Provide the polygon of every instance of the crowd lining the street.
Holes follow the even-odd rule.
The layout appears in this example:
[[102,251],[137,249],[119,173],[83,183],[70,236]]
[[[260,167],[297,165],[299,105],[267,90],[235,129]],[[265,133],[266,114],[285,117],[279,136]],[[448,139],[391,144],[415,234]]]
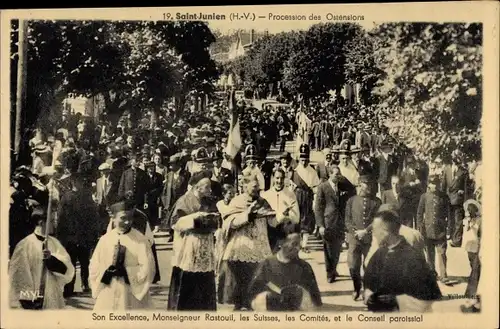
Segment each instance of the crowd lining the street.
[[[433,301],[442,298],[437,282],[453,284],[447,274],[447,247],[464,248],[468,253],[471,271],[466,293],[470,300],[462,311],[479,312],[478,285],[480,281],[481,190],[480,163],[466,164],[463,155],[457,149],[450,159],[436,159],[429,164],[390,134],[374,109],[363,106],[320,105],[313,107],[295,106],[258,108],[247,102],[230,100],[229,111],[225,100],[212,102],[204,114],[189,106],[176,119],[173,103],[152,121],[150,113],[136,122],[125,114],[115,127],[104,116],[98,123],[66,113],[55,131],[49,134],[37,129],[30,143],[33,165],[16,167],[11,177],[11,200],[9,226],[11,300],[14,307],[42,309],[64,308],[65,300],[75,295],[76,265],[80,266],[82,291],[92,293],[96,309],[142,309],[151,307],[150,287],[161,280],[154,236],[160,230],[167,231],[173,244],[172,271],[167,310],[217,310],[217,303],[234,305],[235,310],[296,311],[322,307],[321,295],[311,265],[299,258],[299,251],[308,252],[308,239],[313,234],[322,238],[327,280],[333,285],[339,276],[336,269],[343,246],[348,249],[348,266],[353,285],[353,299],[362,301],[374,312],[429,310]],[[229,147],[234,141],[230,132],[238,121],[241,143],[236,153]],[[31,300],[21,292],[44,290],[43,299]],[[285,152],[286,141],[298,141],[294,153]],[[311,163],[311,151],[322,152],[321,162]],[[273,146],[281,151],[277,157],[272,154]]]

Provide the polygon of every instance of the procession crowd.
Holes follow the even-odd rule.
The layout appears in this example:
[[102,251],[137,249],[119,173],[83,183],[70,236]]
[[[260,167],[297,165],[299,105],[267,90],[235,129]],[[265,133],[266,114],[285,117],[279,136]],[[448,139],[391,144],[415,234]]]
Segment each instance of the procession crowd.
[[[83,292],[92,292],[96,309],[142,309],[151,307],[150,287],[161,279],[153,233],[166,229],[173,244],[172,271],[167,310],[216,310],[217,303],[234,305],[235,310],[309,310],[322,306],[320,291],[310,264],[299,257],[299,251],[307,252],[308,238],[314,234],[322,238],[328,283],[334,284],[338,276],[336,268],[343,245],[348,248],[348,266],[353,285],[353,299],[363,301],[371,311],[426,310],[442,296],[437,283],[454,284],[447,276],[446,247],[465,248],[469,255],[471,271],[466,294],[472,301],[463,311],[478,311],[477,289],[480,271],[481,194],[480,165],[468,166],[459,150],[449,159],[437,159],[429,164],[390,134],[374,110],[365,106],[271,107],[257,108],[240,100],[234,107],[242,141],[237,152],[231,152],[233,123],[225,101],[210,103],[204,114],[189,106],[176,118],[173,103],[154,120],[143,118],[136,122],[126,115],[114,126],[105,117],[97,123],[67,115],[63,117],[54,135],[37,130],[30,144],[33,157],[33,166],[21,166],[12,171],[9,227],[11,300],[13,306],[38,309],[63,308],[66,300],[75,294],[76,267],[79,263]],[[311,164],[311,149],[322,152],[324,160]],[[297,139],[296,153],[285,152],[285,142]],[[272,146],[278,147],[282,154],[273,158],[270,152]],[[42,292],[37,299],[31,297],[26,291]]]

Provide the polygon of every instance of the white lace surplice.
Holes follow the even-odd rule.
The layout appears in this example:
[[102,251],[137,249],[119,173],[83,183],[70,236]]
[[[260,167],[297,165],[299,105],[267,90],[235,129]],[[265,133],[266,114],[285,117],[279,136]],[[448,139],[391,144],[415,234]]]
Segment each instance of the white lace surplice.
[[257,218],[254,224],[248,224],[234,231],[228,243],[223,256],[223,260],[257,263],[261,262],[272,254],[268,239],[267,228],[267,219],[263,218]]
[[172,266],[176,266],[185,271],[192,272],[210,272],[215,270],[215,251],[214,234],[201,234],[190,232],[181,233],[176,230],[174,232],[174,244],[173,248],[174,254],[172,260]]

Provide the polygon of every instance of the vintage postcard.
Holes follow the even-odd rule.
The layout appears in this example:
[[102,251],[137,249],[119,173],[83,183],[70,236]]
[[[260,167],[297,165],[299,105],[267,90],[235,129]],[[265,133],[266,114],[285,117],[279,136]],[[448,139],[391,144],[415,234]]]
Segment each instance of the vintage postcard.
[[308,326],[335,328],[498,328],[498,287],[499,7],[498,2],[450,2],[444,3],[283,5],[40,10],[1,11],[1,155],[2,160],[1,293],[1,328],[233,328],[300,328]]

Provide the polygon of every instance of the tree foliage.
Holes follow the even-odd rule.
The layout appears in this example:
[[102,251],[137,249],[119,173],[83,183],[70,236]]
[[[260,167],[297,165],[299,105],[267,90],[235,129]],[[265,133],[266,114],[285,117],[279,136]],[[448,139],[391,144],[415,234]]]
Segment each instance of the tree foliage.
[[357,30],[354,38],[347,42],[345,49],[346,62],[345,63],[345,69],[346,81],[351,84],[360,84],[360,97],[363,104],[369,105],[377,102],[376,96],[372,92],[383,73],[375,63],[375,59],[374,55],[376,35],[363,30]]
[[298,89],[304,89],[304,97],[310,98],[323,95],[330,90],[340,91],[345,83],[346,79],[344,66],[346,61],[345,49],[348,44],[362,29],[359,25],[348,23],[341,23],[337,24],[329,23],[313,25],[300,40],[297,46],[300,50],[291,56],[285,65],[284,83],[287,88],[291,90]]
[[28,70],[28,102],[42,112],[49,112],[58,100],[44,101],[40,94],[45,92],[52,93],[55,89],[62,95],[68,93],[86,96],[102,95],[107,113],[121,114],[124,110],[139,112],[145,110],[158,110],[166,100],[172,97],[184,97],[189,91],[210,92],[212,83],[218,77],[218,71],[208,52],[209,47],[216,39],[206,24],[201,22],[108,21],[30,21],[29,27]]
[[392,131],[403,139],[409,146],[428,158],[439,156],[448,158],[454,149],[463,150],[469,160],[480,158],[482,99],[482,26],[478,24],[399,24],[381,24],[373,35],[377,37],[374,55],[378,67],[384,72],[376,91],[381,100],[380,107],[388,116],[388,125],[392,127]]

